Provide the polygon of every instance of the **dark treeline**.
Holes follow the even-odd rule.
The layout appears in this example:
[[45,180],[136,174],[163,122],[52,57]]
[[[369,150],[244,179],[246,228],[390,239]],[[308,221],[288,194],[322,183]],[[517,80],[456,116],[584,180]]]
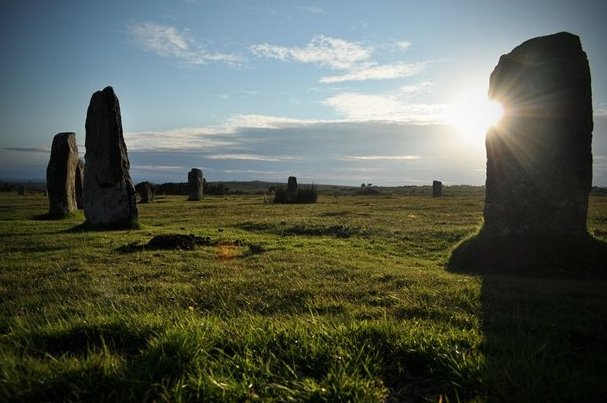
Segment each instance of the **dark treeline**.
[[[156,195],[188,195],[188,183],[184,182],[176,183],[171,182],[155,185]],[[221,183],[216,183],[208,182],[203,177],[203,193],[207,195],[224,195],[229,192],[229,188]]]

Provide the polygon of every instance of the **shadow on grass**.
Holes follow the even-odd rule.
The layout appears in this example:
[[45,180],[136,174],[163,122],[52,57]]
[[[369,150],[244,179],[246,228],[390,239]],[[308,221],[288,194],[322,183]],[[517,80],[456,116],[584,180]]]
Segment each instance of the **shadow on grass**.
[[138,220],[131,220],[126,222],[109,225],[94,225],[87,221],[84,222],[66,230],[64,232],[71,233],[85,232],[94,231],[92,232],[101,231],[129,230],[138,230],[143,228],[143,225],[140,224]]
[[582,276],[601,277],[607,277],[607,243],[594,238],[589,235],[581,238],[568,238],[544,234],[533,236],[494,237],[486,235],[481,231],[481,233],[460,243],[453,252],[448,263],[449,270],[462,273],[479,274],[492,274],[526,276],[562,276],[578,278]]
[[68,219],[75,217],[76,215],[75,213],[59,214],[55,214],[48,212],[47,213],[35,215],[31,217],[32,220],[41,221],[54,221]]
[[454,251],[448,264],[449,271],[481,276],[482,329],[485,336],[486,364],[483,379],[489,401],[599,401],[607,394],[607,366],[607,345],[605,341],[607,308],[607,244],[589,236],[582,239],[564,239],[553,236],[535,237],[491,238],[482,234],[462,242]]

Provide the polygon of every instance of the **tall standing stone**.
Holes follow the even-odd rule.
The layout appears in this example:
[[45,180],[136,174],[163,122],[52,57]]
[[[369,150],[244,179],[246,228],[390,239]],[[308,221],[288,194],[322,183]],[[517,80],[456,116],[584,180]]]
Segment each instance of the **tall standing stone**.
[[592,182],[592,160],[591,145],[593,128],[590,71],[586,55],[577,36],[564,32],[529,40],[501,57],[490,78],[489,96],[504,104],[505,114],[499,125],[489,130],[486,139],[487,161],[486,198],[484,212],[484,233],[491,236],[550,235],[582,237],[588,233],[586,225],[589,194]]
[[75,192],[76,204],[78,209],[84,209],[83,183],[84,185],[84,162],[82,159],[78,159],[75,172]]
[[149,182],[145,181],[137,184],[135,188],[140,197],[139,203],[150,203],[154,200],[155,191],[154,186]]
[[442,182],[440,181],[434,180],[432,185],[433,197],[442,197]]
[[195,201],[201,201],[203,194],[203,174],[201,170],[196,168],[192,168],[188,175],[188,186],[189,196],[188,200]]
[[297,191],[298,186],[297,182],[297,178],[294,176],[289,176],[288,178],[287,189],[287,193],[290,194],[295,194]]
[[94,226],[105,226],[116,227],[127,226],[139,216],[136,205],[136,193],[129,172],[130,165],[123,135],[119,102],[112,87],[107,86],[103,91],[96,91],[91,98],[86,117],[86,147],[84,181],[84,211],[87,221]]
[[71,213],[77,209],[75,189],[75,182],[76,170],[78,162],[78,154],[77,145],[74,133],[70,132],[56,134],[53,139],[50,158],[46,172],[46,177],[49,205],[49,215],[59,217],[64,216]]

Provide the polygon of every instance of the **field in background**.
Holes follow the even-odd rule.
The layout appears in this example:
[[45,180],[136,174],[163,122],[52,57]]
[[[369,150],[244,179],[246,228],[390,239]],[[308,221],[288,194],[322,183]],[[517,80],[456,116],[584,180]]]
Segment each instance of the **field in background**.
[[[318,203],[309,205],[265,205],[260,196],[208,196],[201,202],[186,202],[183,196],[160,196],[155,203],[139,206],[141,229],[128,231],[77,231],[83,213],[64,220],[46,221],[36,219],[48,210],[46,199],[40,194],[0,194],[0,401],[79,400],[83,401],[202,400],[414,401],[429,400],[583,401],[600,400],[607,392],[607,277],[581,278],[565,273],[551,277],[478,276],[449,273],[445,268],[454,246],[477,231],[482,223],[483,192],[445,192],[448,197],[434,199],[425,194],[364,196],[337,196],[322,189]],[[210,238],[208,245],[189,250],[149,250],[144,244],[158,234],[189,234]],[[592,196],[588,227],[595,236],[607,241],[607,196]]]

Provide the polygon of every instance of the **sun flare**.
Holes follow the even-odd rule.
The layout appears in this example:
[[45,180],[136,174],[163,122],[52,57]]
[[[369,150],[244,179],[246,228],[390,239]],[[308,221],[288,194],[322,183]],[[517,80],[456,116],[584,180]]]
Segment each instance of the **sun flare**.
[[462,95],[460,99],[456,102],[451,111],[450,121],[457,127],[459,132],[466,138],[470,140],[484,140],[486,132],[489,128],[498,124],[504,114],[504,110],[503,105],[490,99],[482,92],[478,93],[468,92]]

